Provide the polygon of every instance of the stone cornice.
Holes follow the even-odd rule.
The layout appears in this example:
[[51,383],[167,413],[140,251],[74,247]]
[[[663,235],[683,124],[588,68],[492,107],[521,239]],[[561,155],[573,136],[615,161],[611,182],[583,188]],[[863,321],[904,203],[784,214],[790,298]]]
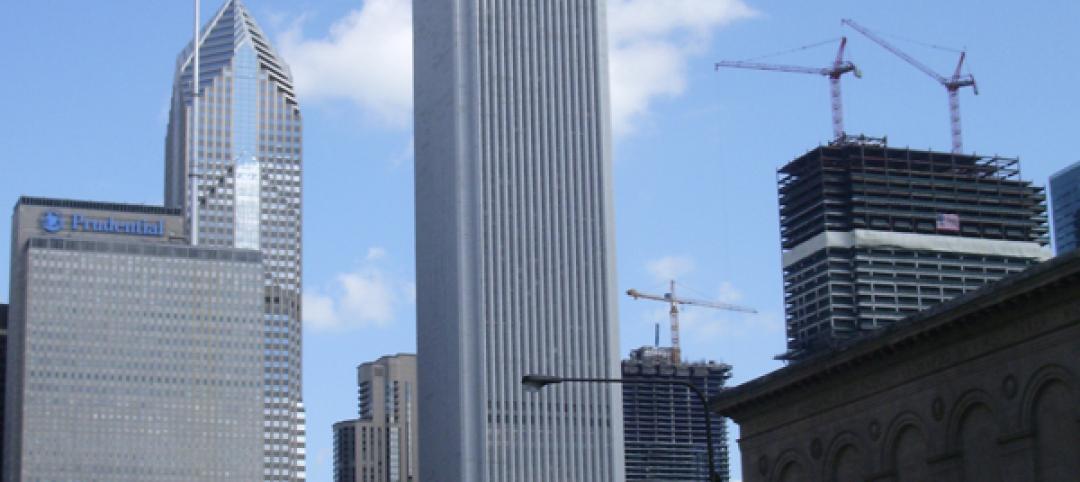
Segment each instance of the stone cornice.
[[1080,286],[1080,250],[1057,257],[1019,273],[1002,279],[981,289],[913,315],[892,326],[770,373],[723,392],[710,401],[712,411],[738,420],[753,407],[795,392],[805,392],[840,374],[871,364],[883,363],[911,350],[920,343],[962,326],[992,323],[996,317],[987,316],[994,312],[1013,306],[1018,302],[1043,294],[1048,290]]

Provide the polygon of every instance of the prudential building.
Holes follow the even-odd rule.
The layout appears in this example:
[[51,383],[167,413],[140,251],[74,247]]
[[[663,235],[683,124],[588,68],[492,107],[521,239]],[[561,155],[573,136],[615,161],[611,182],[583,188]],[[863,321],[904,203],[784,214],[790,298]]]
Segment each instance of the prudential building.
[[[305,479],[305,417],[302,399],[301,364],[301,113],[294,95],[291,73],[266,39],[247,7],[239,0],[228,0],[201,31],[199,42],[199,78],[194,82],[194,45],[189,45],[178,56],[166,142],[165,201],[168,207],[182,209],[198,245],[260,250],[263,262],[264,328],[263,332],[264,402],[263,476],[266,481],[296,481]],[[194,211],[197,223],[189,222]]]

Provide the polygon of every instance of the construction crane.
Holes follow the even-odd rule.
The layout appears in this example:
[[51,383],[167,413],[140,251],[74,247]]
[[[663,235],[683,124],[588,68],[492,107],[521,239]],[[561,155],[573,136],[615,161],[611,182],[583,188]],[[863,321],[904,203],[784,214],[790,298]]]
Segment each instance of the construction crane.
[[842,103],[840,81],[842,75],[851,71],[857,78],[861,78],[861,71],[852,63],[843,59],[847,41],[846,37],[842,37],[836,57],[832,65],[825,68],[818,68],[772,64],[744,61],[720,61],[715,64],[716,71],[723,67],[738,68],[795,73],[814,74],[829,77],[830,87],[833,133],[835,140],[842,140],[845,135],[843,120]]
[[670,303],[670,312],[672,355],[672,363],[679,363],[681,359],[681,354],[679,340],[679,321],[678,316],[679,312],[678,305],[694,305],[724,310],[748,313],[758,313],[753,309],[732,304],[687,298],[675,296],[675,280],[670,280],[670,292],[661,295],[644,293],[634,289],[630,289],[625,293],[635,299],[644,299]]
[[962,149],[961,123],[959,107],[959,97],[958,92],[960,88],[969,86],[973,88],[973,92],[978,96],[978,89],[975,79],[971,74],[961,75],[961,71],[966,55],[965,51],[960,51],[959,60],[951,77],[946,78],[884,40],[880,36],[849,19],[843,19],[842,23],[854,29],[931,77],[947,89],[950,113],[952,148],[952,153],[960,153]]

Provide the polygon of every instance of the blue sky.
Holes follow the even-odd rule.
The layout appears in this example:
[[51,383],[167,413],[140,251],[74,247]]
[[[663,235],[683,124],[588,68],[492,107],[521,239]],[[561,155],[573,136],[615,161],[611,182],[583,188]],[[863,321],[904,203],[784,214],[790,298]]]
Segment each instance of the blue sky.
[[[616,104],[615,187],[619,287],[662,292],[664,278],[675,274],[698,297],[738,302],[761,310],[756,317],[693,308],[684,313],[684,352],[690,359],[717,359],[733,364],[737,382],[779,367],[771,358],[784,349],[775,180],[777,166],[829,139],[828,82],[810,75],[712,69],[714,60],[748,58],[848,35],[850,57],[864,72],[863,79],[844,78],[845,113],[848,132],[888,137],[891,146],[949,149],[948,120],[944,88],[840,23],[840,18],[853,17],[940,72],[952,72],[956,54],[906,40],[968,49],[970,70],[979,81],[980,95],[961,92],[965,150],[1020,157],[1024,177],[1044,185],[1050,173],[1080,158],[1074,147],[1077,129],[1080,2],[951,1],[611,0],[613,96]],[[246,0],[295,73],[304,115],[305,205],[305,394],[308,410],[309,480],[330,479],[331,423],[356,415],[355,366],[384,354],[414,351],[413,251],[409,4],[403,0]],[[31,195],[158,204],[162,201],[164,133],[175,57],[191,36],[190,2],[52,0],[47,2],[8,2],[0,22],[0,96],[0,203],[12,206],[19,195]],[[652,342],[653,322],[667,323],[663,305],[624,298],[620,305],[621,351]],[[815,66],[828,64],[836,52],[833,44],[769,58],[773,62]],[[202,6],[207,20],[219,4],[209,0]],[[7,301],[7,276],[0,277],[0,299]],[[7,251],[8,236],[0,236],[0,252]]]

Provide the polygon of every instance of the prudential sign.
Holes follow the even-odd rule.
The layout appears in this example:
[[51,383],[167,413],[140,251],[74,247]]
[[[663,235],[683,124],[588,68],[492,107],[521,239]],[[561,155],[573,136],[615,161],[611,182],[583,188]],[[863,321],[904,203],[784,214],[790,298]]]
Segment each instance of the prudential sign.
[[55,233],[66,229],[76,232],[109,233],[148,236],[162,236],[164,232],[164,220],[153,221],[141,220],[118,220],[111,217],[103,218],[97,218],[74,213],[70,217],[70,223],[65,224],[62,215],[52,211],[47,211],[41,217],[41,228],[48,233]]

